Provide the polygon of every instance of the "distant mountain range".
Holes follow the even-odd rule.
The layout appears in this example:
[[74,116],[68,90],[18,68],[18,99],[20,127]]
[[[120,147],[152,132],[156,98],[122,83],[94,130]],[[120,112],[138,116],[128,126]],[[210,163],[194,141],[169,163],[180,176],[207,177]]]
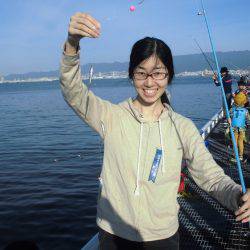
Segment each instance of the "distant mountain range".
[[[192,54],[188,55],[174,56],[175,73],[180,73],[185,71],[192,72],[198,71],[206,69],[210,69],[207,63],[202,54]],[[233,70],[242,69],[250,69],[250,50],[244,51],[220,52],[217,53],[217,55],[221,66],[226,66],[230,69],[235,69]],[[128,71],[128,62],[115,62],[111,63],[100,63],[86,64],[82,66],[82,70],[83,74],[88,72],[90,65],[93,65],[95,73],[101,72],[124,71]],[[35,78],[50,77],[59,77],[59,73],[58,69],[53,71],[41,72],[31,72],[23,74],[12,74],[4,76],[4,79],[7,80]],[[212,53],[204,53],[209,59],[212,65],[214,65],[212,58]]]

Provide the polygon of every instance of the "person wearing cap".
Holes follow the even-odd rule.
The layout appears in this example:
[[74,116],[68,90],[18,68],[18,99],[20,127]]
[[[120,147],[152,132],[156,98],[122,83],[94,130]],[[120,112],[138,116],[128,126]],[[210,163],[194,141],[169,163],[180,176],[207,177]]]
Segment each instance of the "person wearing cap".
[[[222,79],[223,88],[225,92],[226,98],[227,103],[229,111],[231,109],[232,95],[232,77],[229,73],[229,71],[227,67],[222,67],[220,71]],[[217,74],[214,74],[213,79],[216,86],[220,86],[220,83],[219,83]],[[224,103],[223,101],[223,106],[225,111]]]
[[247,101],[246,95],[242,92],[240,92],[234,96],[234,104],[231,111],[231,118],[229,118],[228,122],[233,128],[235,138],[236,142],[239,152],[239,157],[241,161],[243,161],[244,147],[245,134],[246,128],[246,123],[248,119],[249,121],[249,113],[247,109],[243,107]]
[[247,87],[246,89],[247,81],[247,80],[245,76],[241,76],[239,80],[237,82],[238,86],[238,90],[236,91],[241,92],[245,93],[243,94],[248,94]]
[[246,85],[246,78],[243,76],[241,76],[239,81],[237,81],[238,87],[238,89],[233,93],[233,97],[235,97],[238,93],[242,93],[246,96],[246,100],[247,100],[244,106],[244,107],[248,107],[249,105],[248,95],[248,91]]

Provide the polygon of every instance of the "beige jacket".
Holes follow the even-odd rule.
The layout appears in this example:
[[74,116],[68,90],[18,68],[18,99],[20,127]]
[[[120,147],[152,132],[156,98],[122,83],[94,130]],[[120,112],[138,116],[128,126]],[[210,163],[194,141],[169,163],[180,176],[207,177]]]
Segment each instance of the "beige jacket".
[[[163,239],[172,236],[178,229],[178,214],[179,206],[177,200],[177,193],[179,184],[182,158],[188,160],[189,170],[196,183],[203,189],[217,199],[226,207],[231,210],[237,210],[237,202],[240,192],[240,186],[230,179],[216,163],[204,145],[204,142],[192,121],[176,113],[167,105],[157,122],[149,122],[134,108],[132,98],[117,105],[101,99],[94,95],[82,82],[78,55],[74,56],[63,55],[61,65],[61,86],[63,95],[66,101],[79,116],[84,121],[103,137],[104,145],[104,157],[100,181],[101,179],[97,210],[97,223],[103,230],[129,240],[136,241],[150,241]],[[161,148],[163,152],[155,183],[148,180],[156,150]]]

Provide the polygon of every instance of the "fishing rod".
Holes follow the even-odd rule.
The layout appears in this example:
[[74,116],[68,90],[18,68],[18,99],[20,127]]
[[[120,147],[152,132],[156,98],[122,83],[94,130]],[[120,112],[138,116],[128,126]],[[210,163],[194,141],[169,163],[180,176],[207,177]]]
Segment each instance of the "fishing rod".
[[207,57],[202,49],[196,39],[194,39],[195,42],[198,47],[202,53],[205,59],[213,73],[214,74],[215,74],[214,70],[211,64],[208,59],[208,57]]
[[[218,76],[222,94],[223,98],[224,105],[226,110],[226,116],[228,120],[230,118],[228,105],[227,104],[225,93],[223,86],[222,79],[220,72],[219,65],[212,38],[210,30],[210,28],[206,14],[205,8],[204,7],[203,0],[201,0],[202,12],[198,12],[198,15],[200,15],[204,17],[205,22],[208,33],[209,38],[215,62],[216,63],[217,75]],[[237,164],[238,172],[242,189],[242,191],[245,195],[246,192],[246,188],[244,179],[243,175],[237,147],[235,138],[232,126],[230,123],[230,132],[232,140]]]

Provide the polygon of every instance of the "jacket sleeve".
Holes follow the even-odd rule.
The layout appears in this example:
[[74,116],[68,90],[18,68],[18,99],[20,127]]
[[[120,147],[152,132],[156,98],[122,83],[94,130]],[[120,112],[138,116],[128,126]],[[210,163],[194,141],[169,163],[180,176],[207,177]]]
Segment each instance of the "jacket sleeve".
[[238,202],[241,195],[241,186],[235,183],[229,176],[225,175],[223,170],[214,160],[212,156],[205,146],[204,141],[195,125],[190,121],[188,121],[185,128],[183,128],[184,134],[184,158],[188,161],[188,165],[189,171],[194,180],[197,184],[200,187],[209,194],[220,202],[225,207],[232,211],[236,211],[238,208]]
[[94,95],[92,91],[89,91],[86,85],[82,82],[80,65],[79,52],[76,56],[71,56],[63,54],[60,67],[60,81],[62,93],[65,100],[78,116],[83,120],[96,131],[104,138],[108,124],[108,120],[110,119],[112,113],[111,109],[113,104],[98,97]]

